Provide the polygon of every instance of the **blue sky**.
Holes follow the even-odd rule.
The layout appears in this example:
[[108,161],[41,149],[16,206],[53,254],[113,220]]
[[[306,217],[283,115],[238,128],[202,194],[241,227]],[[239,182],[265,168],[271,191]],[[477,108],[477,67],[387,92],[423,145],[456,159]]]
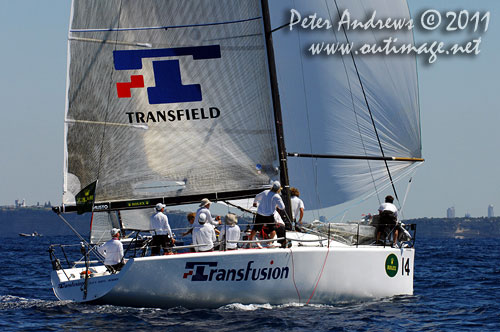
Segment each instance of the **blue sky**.
[[[459,217],[468,212],[473,216],[486,216],[487,205],[492,204],[500,215],[500,176],[499,172],[500,112],[498,104],[500,67],[496,59],[500,53],[500,3],[494,0],[462,1],[409,0],[410,10],[415,14],[427,9],[435,9],[443,13],[450,10],[491,11],[490,29],[482,35],[481,53],[477,56],[441,57],[433,65],[427,65],[423,59],[418,60],[423,146],[423,154],[426,161],[416,174],[405,208],[406,218],[444,216],[447,207],[454,205]],[[0,205],[10,205],[17,199],[25,199],[29,205],[49,201],[56,205],[62,201],[63,123],[65,102],[67,37],[70,9],[70,0],[0,0],[0,39],[2,44],[0,86],[1,113],[0,128]],[[416,41],[439,40],[450,42],[461,42],[474,37],[469,32],[427,33],[415,30]]]

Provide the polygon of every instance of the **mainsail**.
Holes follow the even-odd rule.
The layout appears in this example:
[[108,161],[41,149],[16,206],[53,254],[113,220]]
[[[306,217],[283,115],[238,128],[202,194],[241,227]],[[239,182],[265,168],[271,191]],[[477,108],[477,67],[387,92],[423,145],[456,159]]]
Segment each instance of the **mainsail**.
[[[412,31],[405,30],[367,30],[326,29],[306,30],[295,27],[292,32],[287,26],[274,32],[273,36],[277,62],[278,74],[284,121],[286,147],[289,154],[288,165],[291,186],[298,187],[308,209],[324,208],[345,202],[364,194],[378,190],[385,184],[390,183],[389,172],[394,180],[416,163],[405,161],[393,161],[369,160],[363,157],[382,157],[421,158],[421,145],[416,60],[414,55],[387,56],[383,55],[312,55],[307,51],[313,43],[323,42],[327,43],[382,44],[382,40],[389,37],[397,38],[400,44],[413,43]],[[376,10],[377,18],[410,19],[409,11],[405,1],[377,0],[350,1],[344,0],[310,0],[306,1],[290,1],[285,4],[274,3],[275,18],[273,29],[290,21],[290,8],[296,9],[304,17],[314,14],[337,24],[344,9],[348,9],[352,19],[365,20]],[[353,156],[361,159],[338,159],[333,156]],[[294,157],[293,154],[312,155],[321,157]]]
[[74,204],[74,197],[83,187],[97,180],[96,202],[128,201],[128,207],[149,205],[148,198],[160,198],[167,203],[170,197],[174,202],[186,202],[181,197],[198,197],[202,195],[231,193],[231,198],[251,196],[279,177],[275,136],[260,0],[206,0],[136,1],[132,0],[84,1],[75,0],[73,4],[69,38],[69,74],[65,120],[65,168],[63,204]]

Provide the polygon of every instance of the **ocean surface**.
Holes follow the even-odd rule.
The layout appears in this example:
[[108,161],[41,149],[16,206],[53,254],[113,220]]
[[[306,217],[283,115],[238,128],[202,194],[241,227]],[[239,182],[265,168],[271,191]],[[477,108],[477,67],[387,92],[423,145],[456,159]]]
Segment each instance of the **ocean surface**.
[[246,305],[234,304],[211,310],[189,310],[181,307],[169,309],[134,308],[78,304],[58,301],[52,291],[49,277],[51,266],[47,250],[50,243],[78,243],[75,237],[50,237],[28,238],[0,238],[0,261],[2,268],[0,275],[0,331],[53,331],[122,330],[147,331],[154,330],[177,331],[395,331],[500,331],[500,250],[496,239],[441,239],[417,238],[414,287],[414,296],[401,296],[364,302],[344,302],[333,305],[306,305],[295,303],[277,306],[271,305]]

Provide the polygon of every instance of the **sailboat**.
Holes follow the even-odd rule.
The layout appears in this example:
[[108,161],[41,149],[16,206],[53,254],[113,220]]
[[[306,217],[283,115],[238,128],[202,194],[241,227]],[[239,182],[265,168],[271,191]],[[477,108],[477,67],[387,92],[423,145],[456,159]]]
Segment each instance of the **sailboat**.
[[[306,15],[313,14],[335,21],[346,8],[353,17],[364,18],[375,9],[381,17],[410,17],[406,1],[382,0],[347,1],[343,0],[277,2],[264,0],[171,0],[167,1],[97,0],[73,0],[69,34],[67,99],[65,116],[64,187],[62,206],[53,209],[64,220],[64,214],[78,211],[104,215],[108,227],[147,230],[147,225],[126,226],[117,215],[151,210],[158,202],[170,206],[197,203],[203,198],[230,202],[252,198],[276,180],[281,181],[286,209],[285,218],[291,216],[289,186],[299,187],[307,209],[323,209],[347,202],[368,192],[395,188],[396,180],[410,171],[422,161],[416,61],[414,56],[391,57],[346,55],[312,56],[306,52],[313,41],[377,43],[388,31],[359,32],[346,29],[306,31],[290,28],[289,15],[291,7]],[[109,272],[100,259],[92,260],[93,246],[104,238],[97,234],[89,241],[80,236],[84,262],[65,268],[52,251],[52,286],[58,300],[142,307],[218,307],[232,303],[334,303],[339,300],[376,298],[413,294],[415,248],[408,244],[400,248],[359,244],[351,245],[340,242],[326,232],[288,230],[285,236],[286,248],[236,250],[130,257],[119,273]],[[413,43],[411,31],[391,31],[402,41]]]

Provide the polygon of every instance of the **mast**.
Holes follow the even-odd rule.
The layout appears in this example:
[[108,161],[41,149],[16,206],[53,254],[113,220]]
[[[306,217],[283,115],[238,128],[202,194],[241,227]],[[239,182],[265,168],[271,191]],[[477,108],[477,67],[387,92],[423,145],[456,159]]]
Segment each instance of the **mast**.
[[291,223],[292,215],[290,189],[287,164],[287,155],[285,146],[281,107],[278,85],[273,44],[269,10],[268,0],[261,0],[266,44],[271,85],[271,90],[276,131],[278,152],[279,156],[280,180],[283,188],[282,192],[285,204],[285,211]]

